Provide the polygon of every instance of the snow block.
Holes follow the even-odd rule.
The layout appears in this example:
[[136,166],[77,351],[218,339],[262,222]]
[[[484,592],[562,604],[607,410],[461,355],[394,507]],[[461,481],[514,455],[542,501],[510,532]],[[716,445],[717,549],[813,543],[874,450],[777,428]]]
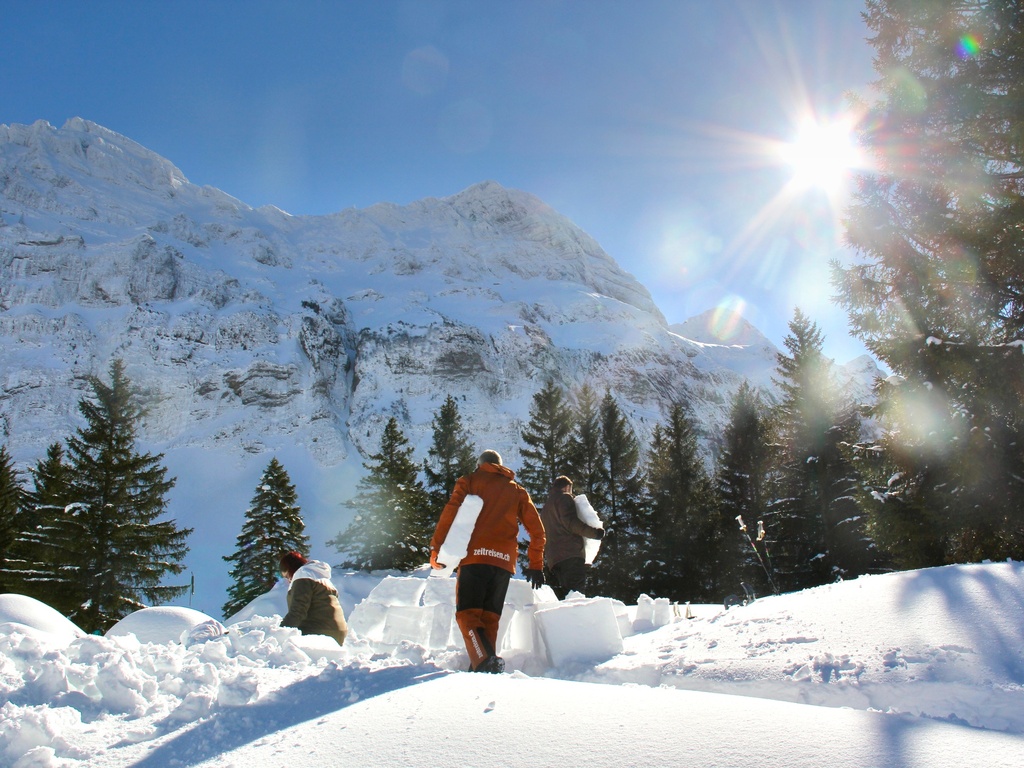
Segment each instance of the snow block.
[[654,600],[649,596],[645,594],[641,594],[638,598],[633,624],[634,631],[638,633],[648,632],[654,628]]
[[623,643],[612,601],[607,598],[595,598],[584,600],[563,602],[550,607],[537,607],[535,615],[550,663],[556,667],[574,661],[592,663],[602,662],[622,652]]
[[389,610],[387,605],[375,601],[368,597],[355,606],[347,621],[350,630],[354,637],[373,642],[382,642],[384,625]]
[[539,603],[557,602],[557,598],[550,586],[544,585],[538,590],[534,590],[525,579],[511,579],[505,599],[505,605],[520,609]]
[[634,635],[633,622],[630,613],[630,609],[622,602],[618,600],[612,600],[613,609],[615,613],[620,635],[624,638],[629,637]]
[[531,655],[546,656],[544,645],[535,617],[536,606],[528,606],[519,609],[506,605],[499,628],[499,653],[522,653]]
[[[463,647],[463,641],[455,618],[456,578],[389,577],[379,583],[352,611],[347,622],[354,638],[393,648],[403,643],[409,643],[434,651]],[[497,648],[502,652],[545,656],[544,643],[534,617],[534,609],[547,605],[559,605],[558,600],[548,585],[534,591],[524,579],[511,579],[498,628]]]
[[444,650],[456,645],[457,624],[454,619],[455,614],[454,597],[450,603],[440,603],[425,607],[424,611],[428,612],[426,647],[431,650]]
[[455,603],[455,595],[456,579],[452,578],[445,579],[437,578],[427,580],[422,598],[423,606],[430,606],[440,604],[451,604],[453,607]]
[[382,632],[382,642],[391,645],[397,645],[402,642],[406,641],[426,646],[429,633],[429,626],[432,619],[432,611],[419,606],[391,606],[387,612]]
[[426,583],[424,579],[409,577],[400,577],[386,576],[367,598],[375,602],[390,606],[416,606],[420,605]]
[[655,628],[667,625],[674,621],[674,614],[671,602],[666,598],[655,598],[653,608],[652,621]]

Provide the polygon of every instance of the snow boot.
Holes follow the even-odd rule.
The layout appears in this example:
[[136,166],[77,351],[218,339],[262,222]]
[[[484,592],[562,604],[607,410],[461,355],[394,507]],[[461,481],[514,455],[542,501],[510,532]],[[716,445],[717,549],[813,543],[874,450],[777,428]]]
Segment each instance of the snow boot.
[[479,665],[475,668],[475,672],[498,674],[503,673],[505,668],[505,661],[500,657],[492,655],[486,659]]

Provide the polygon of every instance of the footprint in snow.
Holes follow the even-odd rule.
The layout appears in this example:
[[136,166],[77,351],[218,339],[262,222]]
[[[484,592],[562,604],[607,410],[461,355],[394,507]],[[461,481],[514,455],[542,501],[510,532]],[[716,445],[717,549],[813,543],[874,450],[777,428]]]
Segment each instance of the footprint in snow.
[[492,701],[484,708],[484,713],[488,713],[494,710],[496,705],[496,701]]

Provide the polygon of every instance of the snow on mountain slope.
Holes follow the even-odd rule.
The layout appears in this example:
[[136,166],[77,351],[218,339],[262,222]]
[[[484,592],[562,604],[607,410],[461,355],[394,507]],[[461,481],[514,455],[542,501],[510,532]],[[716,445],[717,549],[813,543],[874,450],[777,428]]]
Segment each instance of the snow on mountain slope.
[[347,523],[341,502],[352,495],[364,455],[376,451],[385,420],[395,415],[422,459],[431,438],[431,421],[447,394],[453,394],[478,448],[495,447],[516,467],[520,432],[533,396],[550,377],[571,391],[585,382],[614,394],[643,437],[673,400],[686,402],[709,440],[728,415],[730,396],[743,378],[762,379],[775,360],[770,342],[728,352],[671,332],[647,290],[570,221],[527,193],[486,181],[447,198],[421,200],[405,207],[387,203],[315,217],[292,216],[270,206],[255,209],[218,190],[191,184],[173,164],[125,137],[78,117],[58,129],[46,124],[0,126],[0,434],[18,463],[32,462],[77,426],[77,402],[88,390],[87,375],[105,375],[111,359],[122,357],[149,410],[141,437],[180,479],[172,495],[171,513],[188,526],[203,520],[190,559],[230,553],[255,482],[272,456],[278,456],[296,484],[315,548]]

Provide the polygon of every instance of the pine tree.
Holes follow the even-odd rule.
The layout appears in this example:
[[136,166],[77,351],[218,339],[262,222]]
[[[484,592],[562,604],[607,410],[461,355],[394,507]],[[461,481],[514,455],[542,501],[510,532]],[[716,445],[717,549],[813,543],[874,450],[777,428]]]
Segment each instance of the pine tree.
[[13,465],[13,461],[5,445],[0,447],[0,592],[11,591],[16,582],[14,574],[10,573],[14,566],[11,560],[11,555],[20,533],[27,525],[25,518],[25,492],[20,482],[18,474]]
[[[723,545],[719,553],[718,587],[724,595],[738,589],[742,581],[750,582],[758,594],[765,594],[774,587],[771,575],[770,552],[765,550],[763,541],[757,540],[756,523],[763,518],[768,506],[772,461],[771,430],[767,407],[758,393],[749,383],[743,381],[733,398],[729,421],[725,429],[715,478],[719,503],[719,523]],[[749,537],[741,530],[739,517],[748,527]]]
[[71,561],[76,545],[77,530],[68,522],[70,515],[64,511],[69,499],[69,469],[65,462],[63,446],[57,442],[49,446],[45,457],[29,470],[34,482],[34,489],[26,492],[24,513],[18,536],[11,548],[9,557],[11,590],[36,598],[62,613],[70,613],[76,606],[67,599],[73,590],[69,588],[69,577],[66,565]]
[[173,520],[157,521],[167,509],[167,494],[176,482],[167,478],[162,454],[152,455],[136,451],[136,428],[143,415],[121,360],[115,360],[109,368],[110,386],[95,377],[91,379],[93,398],[82,398],[78,407],[86,423],[68,441],[69,479],[68,523],[77,533],[67,567],[74,580],[68,587],[75,606],[69,616],[85,631],[104,631],[126,615],[150,603],[159,604],[185,592],[188,587],[161,584],[167,574],[179,575],[184,568],[179,562],[188,552],[186,540],[192,529],[179,529]]
[[431,509],[439,516],[441,511],[447,502],[458,478],[473,472],[476,466],[476,451],[470,442],[462,421],[458,406],[454,398],[449,394],[432,421],[433,433],[433,444],[428,450],[428,458],[424,463],[424,471]]
[[568,475],[573,481],[575,494],[585,494],[596,510],[604,509],[607,496],[606,486],[602,478],[602,471],[607,461],[607,453],[601,430],[600,402],[596,392],[587,384],[583,384],[576,394],[573,418],[573,428],[569,439],[568,452]]
[[817,326],[797,308],[783,344],[790,354],[779,353],[777,382],[782,394],[776,412],[779,446],[774,499],[764,519],[780,589],[789,590],[831,582],[840,577],[856,575],[865,571],[869,543],[862,534],[854,499],[857,480],[840,446],[855,441],[857,425],[854,413],[844,405],[832,375],[832,363],[822,354],[823,338]]
[[573,429],[573,413],[566,400],[564,390],[549,379],[543,389],[534,394],[530,412],[530,421],[520,435],[527,447],[522,450],[523,465],[518,478],[533,498],[545,498],[554,478],[570,470],[570,440]]
[[868,108],[861,139],[878,171],[862,180],[849,214],[848,238],[861,257],[852,266],[833,265],[834,279],[853,332],[897,377],[880,389],[877,413],[888,434],[877,446],[897,482],[878,486],[866,499],[873,533],[896,561],[936,564],[1023,556],[1024,534],[1019,511],[1024,503],[1024,359],[1018,346],[1024,333],[1024,231],[1019,224],[1024,218],[1024,29],[1019,1],[1011,0],[934,0],[912,3],[889,0],[869,0],[866,13],[883,98]]
[[280,556],[290,551],[308,552],[309,539],[304,533],[305,527],[297,501],[297,491],[284,467],[274,456],[263,473],[247,510],[241,532],[236,540],[236,551],[231,555],[223,557],[225,561],[234,564],[230,572],[233,583],[228,589],[229,599],[222,608],[225,617],[232,616],[256,598],[270,590],[280,578],[279,564]]
[[602,399],[599,411],[600,432],[604,458],[599,467],[600,484],[605,491],[604,499],[594,505],[610,534],[603,540],[601,550],[590,580],[592,591],[631,603],[638,597],[637,583],[642,553],[647,542],[639,517],[644,501],[644,480],[640,465],[641,454],[639,443],[632,428],[610,392]]
[[413,452],[395,417],[391,417],[384,428],[379,452],[370,456],[371,463],[363,463],[368,474],[360,480],[356,496],[345,504],[356,513],[349,527],[328,543],[345,556],[344,567],[366,570],[396,569],[409,570],[424,564],[429,560],[429,540],[437,517],[430,508],[428,493],[417,476],[417,466],[411,457]]
[[646,474],[651,514],[646,521],[647,559],[641,566],[640,589],[652,597],[667,597],[674,600],[709,600],[718,596],[711,593],[714,583],[710,555],[720,543],[714,540],[716,508],[712,482],[700,454],[694,424],[681,403],[671,405],[665,424],[658,424],[653,432]]

